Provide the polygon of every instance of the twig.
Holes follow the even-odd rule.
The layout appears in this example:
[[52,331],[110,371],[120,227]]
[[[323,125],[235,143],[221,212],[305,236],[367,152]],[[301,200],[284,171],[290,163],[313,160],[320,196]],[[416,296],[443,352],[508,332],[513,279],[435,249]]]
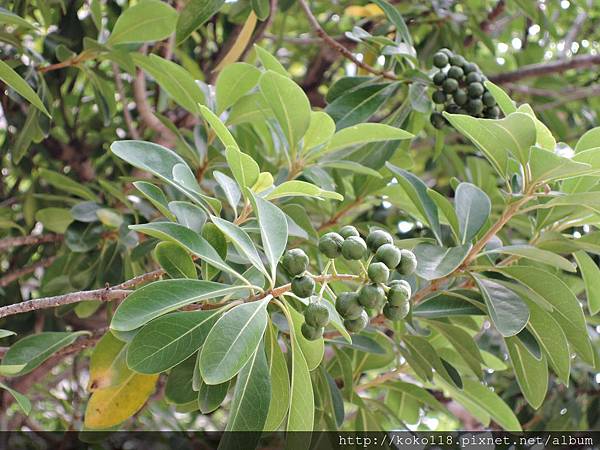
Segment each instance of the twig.
[[574,21],[570,29],[566,35],[564,41],[564,47],[562,51],[562,56],[564,57],[570,49],[581,29],[588,17],[588,12],[586,11],[592,7],[591,0],[586,1],[586,7],[579,12]]
[[53,242],[62,241],[64,237],[60,234],[47,234],[43,235],[33,235],[14,237],[5,238],[0,240],[0,250],[4,250],[9,248],[21,246],[26,245],[35,245],[45,243]]
[[29,266],[19,269],[7,274],[0,278],[0,287],[4,287],[7,286],[19,278],[25,275],[32,273],[39,268],[45,268],[51,265],[55,260],[57,256],[53,256],[48,258],[41,260]]
[[317,231],[322,231],[338,224],[341,219],[345,216],[353,209],[363,203],[362,197],[358,197],[351,203],[347,205],[336,213],[332,218],[322,224],[318,227]]
[[140,139],[140,135],[134,123],[130,112],[128,106],[123,83],[121,79],[121,74],[118,65],[113,61],[112,66],[115,82],[121,103],[122,103],[124,119],[130,135],[134,139]]
[[[492,10],[490,11],[485,20],[482,21],[479,25],[480,30],[484,33],[488,33],[491,29],[494,23],[499,16],[504,12],[505,6],[505,0],[499,0]],[[471,34],[465,38],[463,43],[464,47],[468,47],[472,45],[475,41],[475,37]]]
[[353,54],[353,53],[340,43],[328,35],[319,23],[305,0],[298,0],[298,2],[315,32],[325,43],[333,49],[341,54],[346,58],[351,61],[359,67],[370,73],[395,81],[399,80],[395,74],[387,71],[377,69],[357,59]]

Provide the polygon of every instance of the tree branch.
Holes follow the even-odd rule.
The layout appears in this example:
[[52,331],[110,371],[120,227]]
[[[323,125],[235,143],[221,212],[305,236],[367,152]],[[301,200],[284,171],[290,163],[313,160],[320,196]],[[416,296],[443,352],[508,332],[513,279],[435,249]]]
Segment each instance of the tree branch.
[[4,250],[9,248],[21,246],[26,245],[38,245],[38,244],[62,241],[64,237],[60,234],[47,234],[43,235],[32,235],[15,237],[11,237],[5,238],[0,240],[0,250]]
[[305,0],[298,0],[298,2],[315,32],[327,45],[341,54],[356,65],[368,72],[378,76],[381,76],[388,79],[397,81],[398,77],[393,73],[377,69],[357,59],[351,51],[328,35],[319,23]]
[[490,81],[497,83],[503,83],[512,82],[526,78],[547,75],[555,73],[560,73],[572,69],[578,69],[591,67],[600,64],[600,55],[581,55],[565,60],[561,60],[523,66],[523,67],[514,71],[497,74],[489,77]]
[[41,260],[29,266],[19,269],[7,274],[0,278],[0,287],[3,287],[7,286],[19,278],[25,275],[32,273],[39,268],[45,268],[51,265],[55,260],[57,256],[53,256],[48,258]]

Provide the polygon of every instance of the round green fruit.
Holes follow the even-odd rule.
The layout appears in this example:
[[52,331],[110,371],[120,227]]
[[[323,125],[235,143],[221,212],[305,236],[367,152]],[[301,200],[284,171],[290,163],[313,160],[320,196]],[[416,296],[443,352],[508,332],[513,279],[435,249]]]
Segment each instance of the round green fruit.
[[442,71],[438,71],[433,77],[433,83],[437,86],[441,86],[446,78],[447,78],[446,74]]
[[448,55],[442,52],[439,52],[433,55],[433,65],[438,68],[443,68],[448,64],[449,60]]
[[305,275],[293,278],[291,284],[291,289],[293,293],[297,296],[301,298],[305,298],[309,297],[313,294],[315,286],[315,282],[311,276]]
[[437,112],[433,112],[430,117],[430,121],[433,126],[438,129],[440,129],[444,127],[446,122],[445,119],[441,113]]
[[445,93],[452,93],[458,89],[459,85],[458,81],[452,78],[448,78],[443,82],[442,87]]
[[457,66],[451,66],[447,73],[447,78],[452,78],[458,80],[462,78],[464,74],[463,70],[461,67]]
[[465,59],[462,56],[458,55],[454,55],[449,58],[449,60],[450,64],[454,66],[458,66],[462,68],[466,63]]
[[400,274],[405,276],[414,273],[417,267],[417,259],[415,255],[410,251],[402,248],[401,253],[402,255],[400,263],[397,268],[397,269]]
[[301,331],[304,337],[309,340],[313,341],[318,339],[322,337],[323,333],[323,328],[310,326],[309,324],[305,323],[303,323],[301,327]]
[[457,105],[461,106],[465,105],[468,101],[468,96],[464,89],[458,89],[458,90],[454,92],[453,97],[454,101]]
[[372,308],[376,307],[384,302],[385,298],[385,293],[382,287],[381,287],[376,284],[369,284],[362,287],[359,292],[359,302],[362,306]]
[[454,54],[450,49],[446,48],[443,48],[438,51],[445,54],[449,57],[447,58],[449,58],[453,56]]
[[436,90],[432,95],[432,99],[435,104],[441,104],[445,103],[446,99],[446,94],[445,92],[441,90]]
[[477,99],[471,99],[467,104],[467,110],[469,113],[474,115],[479,114],[483,111],[483,103],[481,100]]
[[411,296],[411,289],[407,282],[405,286],[405,284],[398,284],[390,285],[390,289],[387,294],[387,300],[390,305],[397,307],[404,305],[408,301]]
[[358,231],[354,226],[348,225],[343,227],[339,230],[339,234],[345,239],[351,237],[349,236],[353,236],[360,237],[360,233]]
[[373,230],[367,235],[366,243],[369,249],[374,252],[381,246],[385,244],[393,244],[393,239],[391,235],[387,232],[383,230]]
[[[393,321],[395,321],[403,319],[407,316],[409,311],[409,307],[401,307],[393,306],[390,304],[386,304],[383,308],[383,313],[385,317]],[[407,304],[408,306],[408,301]]]
[[390,270],[396,268],[400,262],[401,258],[401,250],[392,244],[385,244],[378,248],[375,254],[375,259],[379,262],[383,262]]
[[328,324],[329,320],[329,312],[328,308],[324,305],[319,303],[310,303],[304,312],[305,322],[309,325],[317,328],[324,327]]
[[363,310],[361,314],[358,318],[354,319],[345,319],[343,323],[345,328],[350,332],[359,332],[367,326],[369,322],[369,318],[366,312]]
[[481,83],[483,80],[482,76],[477,72],[471,72],[467,74],[466,79],[466,83],[469,84],[477,82]]
[[284,268],[290,276],[296,276],[302,274],[308,267],[309,263],[309,259],[305,252],[301,249],[290,249],[285,253],[281,261]]
[[337,233],[331,232],[327,233],[320,238],[318,245],[319,250],[326,256],[331,259],[338,257],[341,253],[341,248],[344,241],[344,238]]
[[343,257],[349,260],[360,260],[366,255],[367,251],[367,246],[365,242],[362,238],[355,236],[351,236],[344,240],[341,250]]
[[496,105],[496,101],[492,93],[488,91],[483,94],[482,99],[483,102],[486,107],[492,107]]
[[467,88],[468,93],[471,98],[478,98],[482,96],[484,92],[484,88],[482,84],[478,82],[473,82],[475,83],[470,83]]
[[478,66],[474,63],[470,63],[468,62],[464,64],[463,69],[465,74],[468,74],[478,72]]
[[385,263],[381,262],[375,262],[370,264],[367,270],[369,278],[375,283],[386,283],[389,277],[390,273],[389,269]]
[[500,109],[497,107],[499,106],[494,106],[490,108],[486,108],[485,112],[485,116],[488,118],[495,119],[499,118],[500,114]]
[[344,292],[339,294],[336,301],[336,310],[343,318],[348,319],[355,319],[359,317],[364,310],[362,306],[359,302],[359,297],[358,293],[354,292]]
[[452,114],[455,114],[459,113],[460,109],[460,107],[452,102],[445,107],[445,111]]

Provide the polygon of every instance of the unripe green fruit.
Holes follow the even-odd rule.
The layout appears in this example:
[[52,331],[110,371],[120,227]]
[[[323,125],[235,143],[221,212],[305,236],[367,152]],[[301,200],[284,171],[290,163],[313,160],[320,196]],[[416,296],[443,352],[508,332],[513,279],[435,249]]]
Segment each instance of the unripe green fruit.
[[488,91],[483,94],[482,99],[484,105],[488,107],[492,107],[496,105],[496,101],[492,93]]
[[407,286],[399,284],[394,284],[396,285],[391,286],[387,294],[387,300],[390,305],[397,307],[401,306],[406,303],[407,303],[411,295],[411,289],[409,284],[407,288]]
[[449,58],[449,60],[450,64],[454,66],[458,66],[462,68],[462,67],[466,62],[464,58],[462,56],[458,55],[454,55]]
[[383,262],[375,262],[370,264],[367,271],[369,277],[373,282],[378,283],[386,283],[388,279],[390,274],[389,269]]
[[474,63],[466,62],[463,67],[464,73],[467,74],[478,72],[478,66]]
[[369,322],[369,318],[366,312],[363,310],[361,314],[358,318],[354,319],[348,319],[344,320],[344,327],[350,332],[359,332],[367,326]]
[[445,105],[447,106],[443,109],[447,112],[452,114],[456,114],[460,111],[460,107],[457,105],[453,103],[449,103],[451,104]]
[[467,88],[468,93],[471,98],[478,98],[482,96],[484,92],[484,87],[481,83],[477,82],[473,82],[475,83],[470,83]]
[[434,66],[439,68],[443,68],[448,64],[449,60],[448,55],[445,54],[445,53],[439,52],[433,55],[433,64]]
[[458,66],[451,66],[447,73],[448,78],[452,78],[458,80],[463,77],[464,73],[462,68]]
[[450,49],[446,48],[443,48],[438,51],[445,54],[449,57],[447,58],[449,58],[453,56],[454,54]]
[[344,292],[339,294],[336,301],[336,310],[343,318],[348,319],[355,319],[359,317],[364,310],[362,306],[359,302],[359,297],[358,293],[354,292]]
[[312,303],[307,306],[304,312],[305,322],[309,325],[317,328],[324,327],[328,324],[329,320],[329,312],[328,308],[324,305],[319,303]]
[[441,86],[444,81],[447,77],[445,73],[442,71],[438,71],[433,77],[433,83],[437,86]]
[[315,282],[312,277],[307,275],[303,275],[298,277],[293,278],[291,284],[291,289],[293,293],[297,296],[301,298],[305,298],[309,297],[313,294],[315,286]]
[[400,274],[405,276],[414,273],[417,267],[417,259],[415,255],[411,251],[404,249],[401,250],[402,255],[400,263],[397,269]]
[[437,91],[436,91],[432,94],[432,98],[433,102],[437,104],[441,104],[445,103],[446,99],[446,94],[444,91],[440,90]]
[[444,127],[445,123],[445,119],[441,113],[437,112],[433,112],[430,117],[430,121],[433,126],[438,129],[440,129]]
[[338,257],[341,253],[341,248],[344,241],[344,238],[337,233],[331,232],[327,233],[320,238],[318,245],[319,250],[326,256],[331,259]]
[[377,249],[375,256],[376,261],[382,262],[390,269],[394,269],[400,263],[401,257],[401,251],[396,247],[392,244],[385,244]]
[[288,273],[289,275],[294,276],[302,274],[308,267],[309,263],[309,259],[305,252],[301,249],[290,249],[285,253],[281,261],[284,268]]
[[372,308],[376,307],[384,302],[385,298],[385,293],[382,287],[375,284],[369,284],[362,287],[359,292],[359,302],[362,306]]
[[497,105],[486,109],[485,113],[486,117],[490,118],[491,119],[495,119],[499,118],[500,114],[500,110]]
[[404,319],[408,315],[409,309],[409,305],[407,301],[406,306],[402,306],[398,307],[387,304],[383,307],[383,313],[385,317],[393,321]]
[[461,106],[466,104],[468,100],[468,96],[464,89],[458,89],[458,90],[454,92],[453,97],[454,101],[457,105]]
[[369,249],[374,252],[381,246],[385,244],[393,244],[393,239],[391,235],[387,232],[383,230],[373,230],[367,235],[366,243]]
[[481,83],[483,80],[482,76],[477,72],[471,72],[467,74],[466,79],[466,83],[469,84],[476,82],[477,82]]
[[479,114],[483,111],[483,103],[481,100],[477,99],[471,99],[467,104],[466,110],[472,115]]
[[346,259],[351,260],[360,260],[366,255],[367,251],[367,246],[365,242],[362,238],[355,236],[351,236],[344,240],[342,247],[342,254]]
[[309,340],[313,341],[318,339],[322,337],[323,333],[323,328],[310,326],[306,323],[303,323],[301,327],[301,331],[304,337]]
[[361,237],[358,231],[354,226],[348,225],[343,227],[339,230],[339,234],[345,239],[351,236]]
[[442,85],[444,92],[448,93],[452,93],[458,89],[459,85],[458,81],[452,78],[447,78],[443,83]]

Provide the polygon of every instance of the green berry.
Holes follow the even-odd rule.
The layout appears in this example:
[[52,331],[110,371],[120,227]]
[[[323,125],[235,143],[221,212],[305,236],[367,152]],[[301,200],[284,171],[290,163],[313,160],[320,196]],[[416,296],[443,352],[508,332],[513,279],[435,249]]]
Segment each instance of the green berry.
[[485,90],[482,84],[478,82],[473,82],[475,83],[470,83],[467,88],[468,93],[471,98],[478,98],[482,96]]
[[311,276],[307,275],[304,275],[293,278],[291,284],[291,289],[293,293],[297,296],[301,298],[305,298],[309,297],[313,294],[315,286],[315,282]]
[[358,293],[354,292],[344,292],[339,294],[336,301],[336,310],[343,318],[348,319],[356,319],[360,316],[363,311],[363,307],[359,302],[359,297]]
[[301,327],[301,331],[304,337],[309,340],[313,341],[318,339],[322,337],[324,329],[320,327],[313,327],[306,323],[303,323]]
[[414,273],[417,267],[417,259],[415,255],[410,251],[402,248],[401,253],[402,255],[400,263],[397,269],[400,274],[405,276]]
[[433,126],[438,129],[439,129],[443,128],[446,122],[445,119],[441,113],[437,112],[433,112],[430,117],[430,121]]
[[462,68],[458,66],[451,66],[447,74],[448,78],[452,78],[458,80],[463,77],[464,73]]
[[443,83],[442,85],[444,92],[448,93],[452,93],[458,89],[459,85],[458,81],[452,78],[447,78]]
[[462,56],[458,55],[454,55],[449,58],[449,60],[450,64],[454,66],[458,66],[462,68],[462,66],[466,64],[466,62],[464,58]]
[[285,253],[281,261],[284,268],[290,276],[296,276],[302,274],[308,267],[309,259],[305,252],[301,249],[290,249]]
[[387,302],[393,306],[401,306],[408,301],[411,296],[411,289],[407,282],[406,284],[395,284],[391,286],[387,294]]
[[331,232],[327,233],[320,238],[318,245],[319,250],[326,256],[331,259],[338,257],[341,253],[341,248],[344,241],[344,238],[337,233]]
[[376,283],[386,283],[388,279],[390,274],[389,269],[385,263],[381,262],[375,262],[370,264],[367,270],[369,278]]
[[[409,308],[403,306],[401,307],[393,306],[387,303],[383,308],[383,313],[385,317],[393,321],[404,319],[408,314]],[[405,304],[408,305],[408,302]]]
[[339,234],[345,239],[351,236],[354,236],[359,237],[360,235],[358,231],[354,226],[348,225],[343,227],[339,230]]
[[367,246],[364,240],[360,237],[355,236],[351,236],[344,240],[342,247],[342,253],[343,257],[349,260],[360,260],[366,255],[367,251]]
[[438,71],[433,77],[433,81],[436,86],[441,86],[444,81],[447,77],[445,73],[442,71]]
[[487,107],[492,107],[496,105],[496,101],[492,93],[488,91],[485,91],[482,97],[483,104]]
[[473,115],[480,114],[483,110],[483,102],[479,99],[471,99],[467,104],[466,108],[469,113],[469,114]]
[[447,112],[452,114],[456,114],[459,112],[460,108],[459,106],[453,103],[449,103],[451,104],[445,105],[447,106],[443,109]]
[[433,64],[434,66],[439,68],[443,68],[448,64],[449,60],[448,55],[442,52],[439,52],[433,55]]
[[328,308],[324,305],[320,303],[312,303],[307,306],[304,312],[305,322],[309,325],[317,328],[324,327],[328,324],[329,320],[329,312]]
[[350,332],[359,332],[365,328],[368,324],[369,320],[367,313],[363,310],[361,314],[358,318],[354,319],[348,319],[344,320],[344,327]]
[[477,64],[468,62],[464,64],[463,69],[465,74],[468,74],[477,72],[479,70]]
[[392,244],[385,244],[378,248],[375,255],[375,259],[380,262],[383,262],[390,270],[395,268],[400,262],[401,258],[401,251],[396,247]]
[[374,252],[381,246],[385,244],[393,244],[393,239],[391,235],[387,232],[383,230],[373,230],[367,235],[366,243],[369,249]]
[[449,57],[447,58],[449,58],[453,56],[454,54],[450,49],[446,48],[443,48],[438,51],[445,54]]
[[437,90],[432,94],[432,98],[433,102],[437,104],[441,104],[445,103],[446,99],[446,93],[442,90]]
[[466,79],[466,83],[469,84],[477,82],[481,83],[484,80],[478,72],[471,72],[467,74]]
[[500,114],[500,109],[497,107],[499,106],[494,106],[490,108],[487,108],[485,112],[486,116],[487,117],[491,119],[495,119],[499,118]]
[[453,97],[454,101],[457,105],[461,106],[466,104],[468,100],[468,96],[464,89],[459,89],[453,93]]
[[384,302],[385,298],[385,293],[382,287],[381,287],[376,284],[369,284],[362,287],[359,292],[359,302],[362,306],[372,308],[376,307]]

